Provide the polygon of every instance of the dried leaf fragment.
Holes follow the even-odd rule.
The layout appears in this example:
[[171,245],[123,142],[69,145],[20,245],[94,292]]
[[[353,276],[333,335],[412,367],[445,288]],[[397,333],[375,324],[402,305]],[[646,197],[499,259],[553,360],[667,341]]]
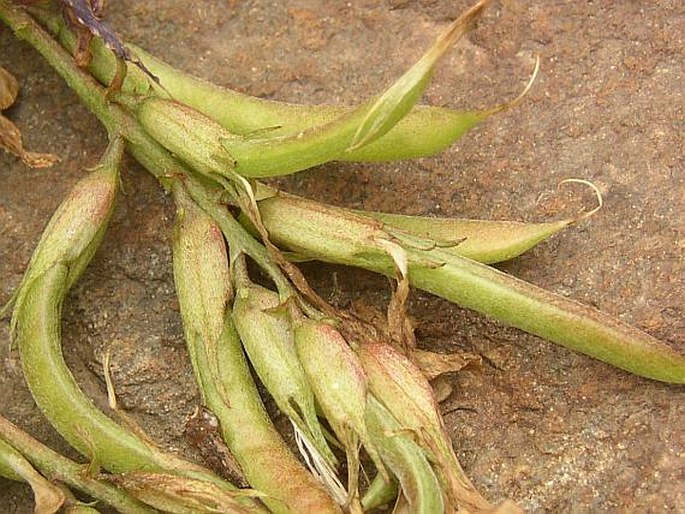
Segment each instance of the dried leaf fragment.
[[26,165],[32,168],[45,168],[53,165],[60,160],[56,155],[47,153],[36,153],[25,150],[22,143],[21,134],[16,125],[4,116],[0,114],[0,147],[20,158]]
[[8,108],[14,103],[17,97],[19,89],[18,83],[16,79],[12,74],[2,67],[0,67],[0,111]]
[[[42,168],[49,167],[59,161],[58,157],[52,154],[45,154],[30,152],[25,150],[22,143],[21,133],[15,124],[1,114],[0,115],[0,147],[20,158],[25,164],[32,168]],[[19,91],[19,86],[15,77],[4,68],[0,67],[0,111],[10,107],[15,101]]]

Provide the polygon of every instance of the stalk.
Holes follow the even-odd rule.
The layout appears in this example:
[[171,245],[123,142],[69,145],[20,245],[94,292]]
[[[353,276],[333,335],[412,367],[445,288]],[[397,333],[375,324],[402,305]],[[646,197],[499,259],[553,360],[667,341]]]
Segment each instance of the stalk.
[[0,475],[11,480],[28,483],[34,492],[35,512],[39,514],[52,514],[58,511],[65,501],[65,495],[58,487],[52,484],[44,477],[32,467],[30,463],[15,449],[0,437]]
[[83,464],[79,464],[63,456],[36,440],[1,416],[0,417],[0,440],[4,440],[18,451],[31,462],[34,467],[50,480],[64,483],[115,508],[123,514],[153,514],[157,511],[135,499],[125,492],[84,472],[87,466]]

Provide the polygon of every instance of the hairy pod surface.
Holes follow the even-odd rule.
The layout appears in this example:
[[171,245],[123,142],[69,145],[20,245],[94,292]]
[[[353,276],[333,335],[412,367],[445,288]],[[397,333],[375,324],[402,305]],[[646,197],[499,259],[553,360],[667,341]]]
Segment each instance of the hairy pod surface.
[[196,171],[207,176],[219,175],[226,176],[236,167],[235,159],[223,146],[223,141],[236,137],[207,116],[177,101],[153,97],[148,97],[139,102],[136,108],[137,119],[150,136],[169,151],[193,167]]

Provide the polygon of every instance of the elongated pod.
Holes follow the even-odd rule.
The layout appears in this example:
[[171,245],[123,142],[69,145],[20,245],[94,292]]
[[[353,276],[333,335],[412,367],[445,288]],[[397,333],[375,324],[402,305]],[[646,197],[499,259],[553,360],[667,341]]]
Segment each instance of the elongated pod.
[[[265,495],[264,500],[271,511],[283,514],[305,512],[338,513],[339,509],[322,487],[289,450],[271,422],[264,408],[253,380],[230,314],[231,291],[228,258],[224,239],[219,228],[209,216],[192,202],[181,185],[176,183],[173,194],[177,205],[177,218],[173,240],[174,274],[187,345],[197,382],[205,403],[219,419],[222,436],[240,465],[241,469],[251,486]],[[268,346],[271,341],[258,341]]]
[[[347,218],[353,222],[360,217],[379,222],[379,226],[400,240],[405,233],[417,239],[413,242],[423,248],[429,249],[438,246],[444,251],[472,259],[487,264],[501,262],[518,256],[572,224],[572,219],[549,222],[528,223],[513,221],[500,221],[426,217],[347,209],[323,204],[322,208],[337,213],[342,222]],[[261,210],[268,212],[271,219],[277,222],[280,211],[287,211],[294,203],[311,217],[312,223],[316,218],[316,212],[319,208],[317,203],[258,184],[256,192]],[[254,233],[256,232],[246,216],[241,214],[240,221]],[[294,255],[294,259],[305,257]]]
[[[291,174],[329,161],[343,159],[348,153],[362,149],[382,137],[409,113],[429,83],[436,63],[453,44],[470,29],[490,1],[481,0],[453,22],[416,63],[380,95],[356,108],[342,114],[329,122],[306,129],[300,132],[276,136],[272,134],[266,136],[242,137],[227,130],[221,135],[220,125],[208,116],[177,101],[151,97],[145,98],[136,108],[138,119],[147,132],[162,145],[202,173],[220,175],[230,178],[234,172],[246,177],[255,178]],[[416,132],[425,131],[426,127],[416,126]]]
[[489,267],[438,248],[422,250],[407,239],[401,241],[382,229],[382,225],[369,223],[364,217],[341,217],[337,209],[301,200],[290,204],[288,210],[279,208],[277,217],[264,204],[260,205],[262,220],[273,242],[304,256],[330,262],[360,267],[391,276],[395,273],[394,262],[387,254],[386,247],[378,242],[384,239],[400,245],[407,254],[410,284],[526,331],[644,377],[672,383],[685,383],[685,356],[649,335],[597,310],[543,289]]

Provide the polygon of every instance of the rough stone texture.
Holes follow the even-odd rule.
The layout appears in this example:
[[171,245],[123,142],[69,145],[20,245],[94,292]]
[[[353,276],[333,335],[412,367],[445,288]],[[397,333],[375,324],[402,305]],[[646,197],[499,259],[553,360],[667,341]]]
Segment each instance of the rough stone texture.
[[[684,351],[685,266],[684,155],[685,8],[681,2],[528,2],[512,0],[488,12],[486,22],[444,60],[424,101],[455,107],[485,107],[515,96],[527,79],[538,53],[543,69],[526,101],[513,111],[491,119],[438,157],[391,164],[331,164],[278,182],[291,191],[341,205],[416,214],[531,220],[556,218],[592,208],[592,195],[579,185],[556,192],[557,183],[572,176],[593,181],[605,196],[604,210],[502,268],[518,276],[611,313]],[[644,380],[488,320],[419,291],[410,304],[422,347],[450,351],[477,351],[488,359],[481,373],[465,372],[453,377],[454,393],[443,405],[448,426],[467,473],[490,499],[512,498],[531,512],[685,512],[685,397],[682,389]],[[387,86],[469,2],[459,0],[325,2],[321,0],[199,2],[122,0],[108,5],[108,21],[125,37],[185,70],[254,95],[297,102],[354,104]],[[172,280],[169,241],[174,207],[155,182],[131,161],[123,177],[124,190],[104,245],[67,303],[64,325],[65,357],[88,392],[102,396],[101,354],[113,347],[113,375],[122,404],[160,443],[192,454],[182,434],[185,420],[198,400],[184,348]],[[106,142],[103,129],[40,57],[1,27],[0,62],[17,76],[22,88],[20,100],[7,114],[22,128],[28,148],[57,153],[63,161],[49,170],[29,170],[7,154],[0,155],[0,302],[7,299],[17,284],[46,220],[85,167],[94,165]],[[62,451],[66,446],[42,419],[23,383],[15,353],[7,353],[8,321],[0,322],[0,412]],[[305,270],[321,293],[342,302],[382,308],[388,298],[387,281],[366,273],[328,266],[306,265]],[[28,488],[0,479],[2,512],[31,512]]]

